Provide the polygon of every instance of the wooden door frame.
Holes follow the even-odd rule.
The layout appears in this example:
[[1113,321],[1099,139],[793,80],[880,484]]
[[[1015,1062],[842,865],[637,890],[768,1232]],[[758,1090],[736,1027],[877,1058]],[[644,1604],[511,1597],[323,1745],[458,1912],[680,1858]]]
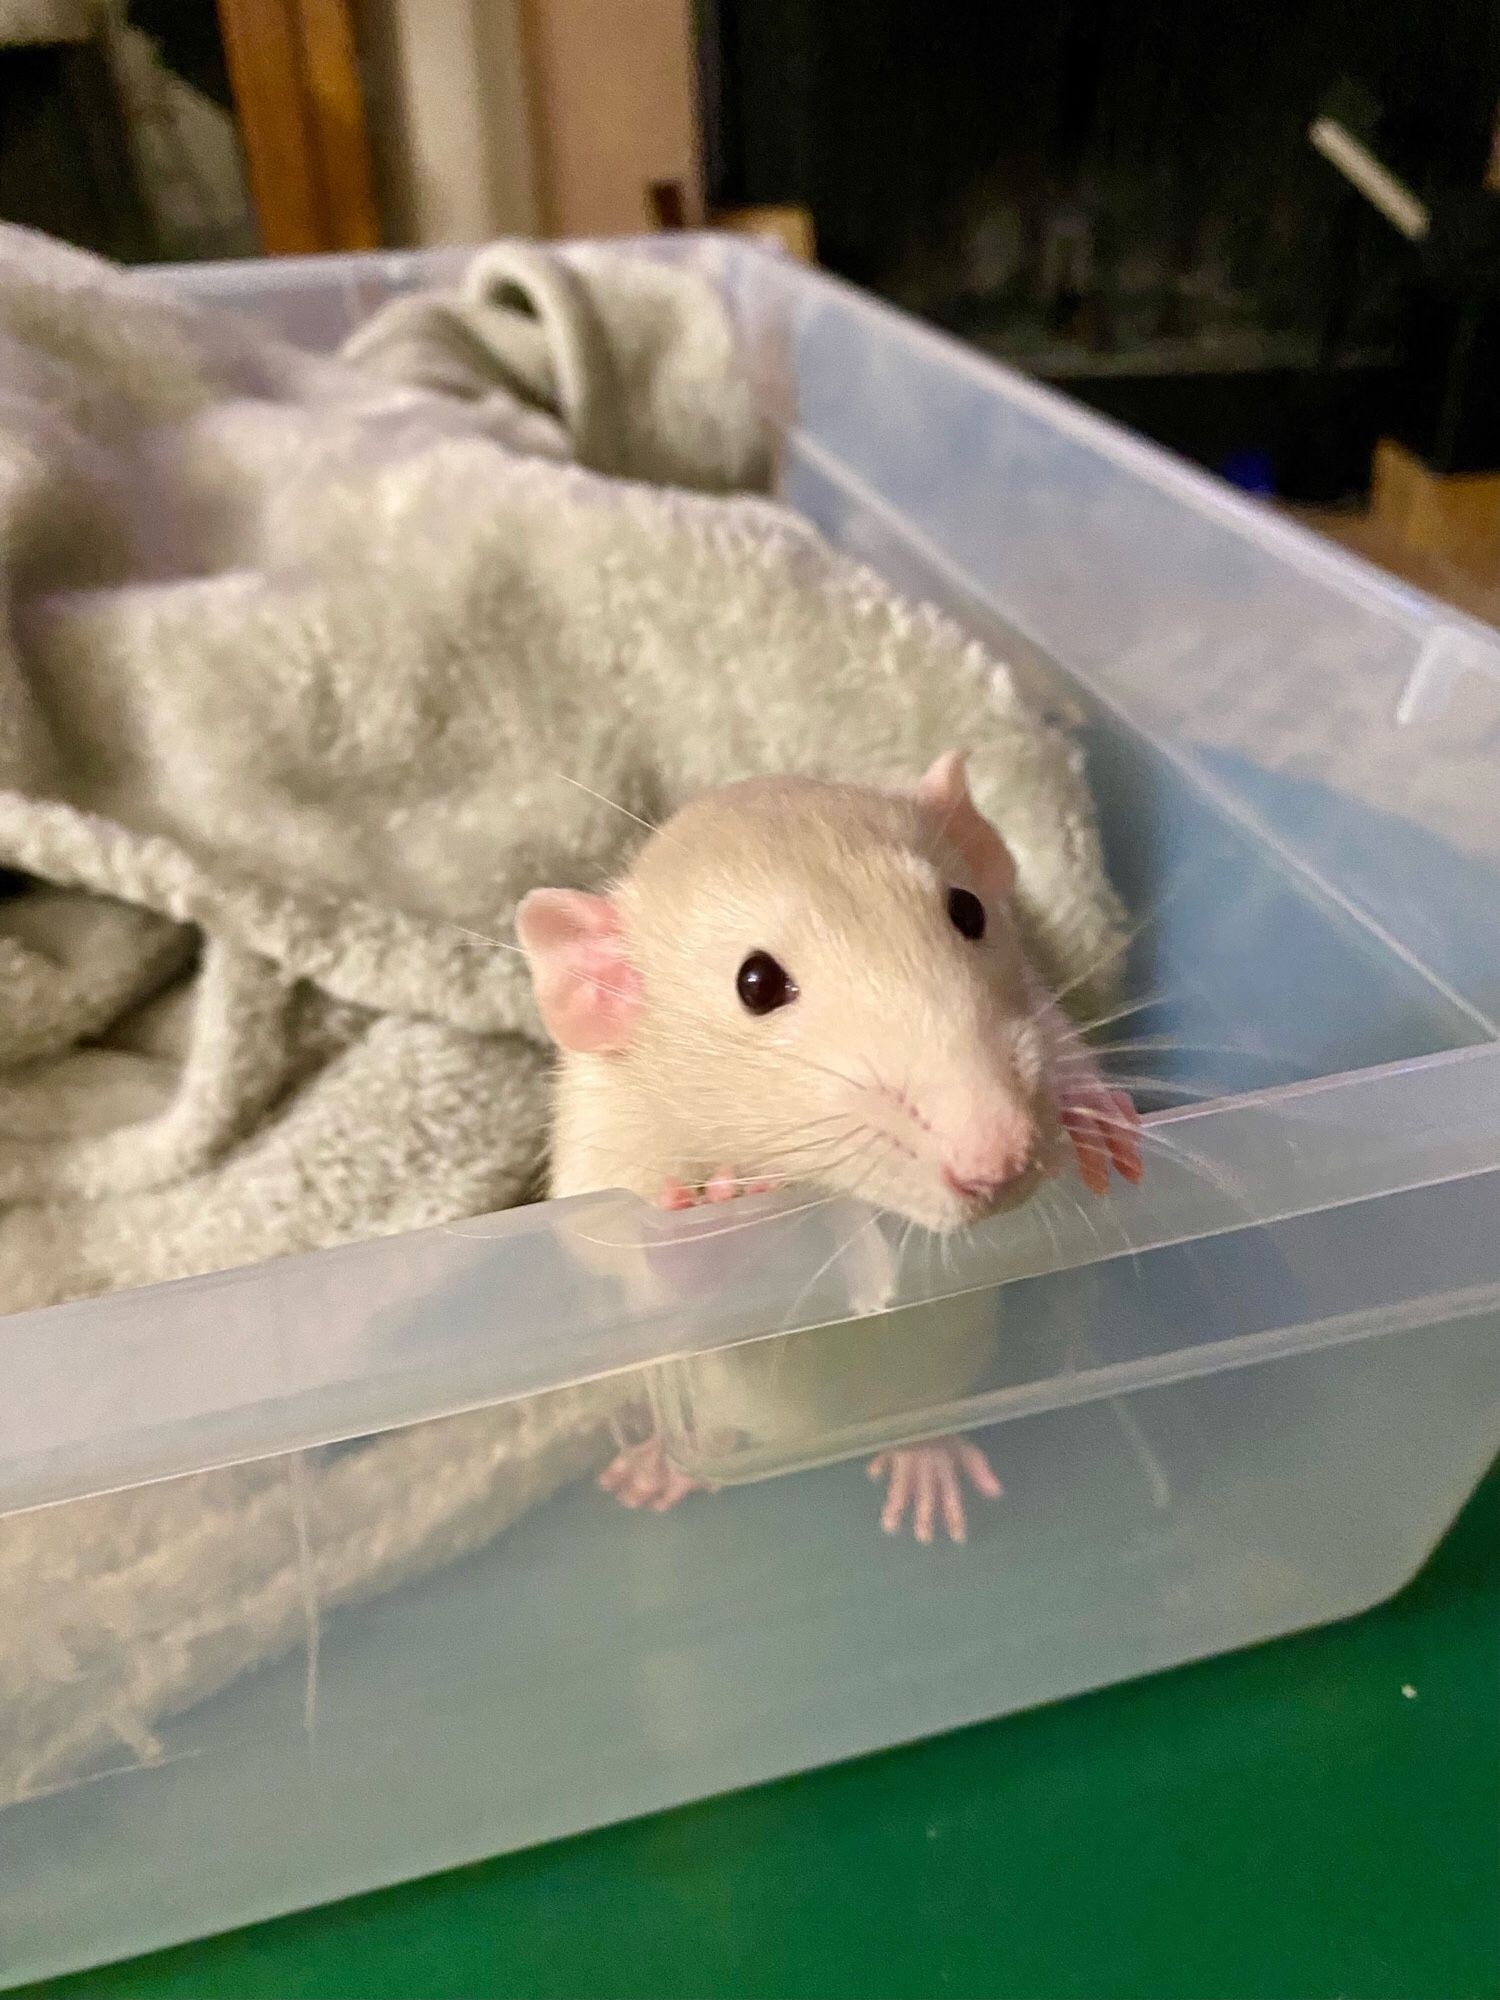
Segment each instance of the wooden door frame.
[[270,255],[358,250],[377,247],[381,241],[352,16],[347,0],[217,0],[217,11],[262,250]]

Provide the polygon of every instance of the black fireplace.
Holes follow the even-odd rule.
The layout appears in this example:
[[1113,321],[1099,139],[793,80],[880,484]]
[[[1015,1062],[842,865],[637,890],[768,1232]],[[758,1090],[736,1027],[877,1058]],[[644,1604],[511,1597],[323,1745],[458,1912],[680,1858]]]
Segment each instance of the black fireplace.
[[1414,251],[1307,145],[1306,128],[1331,95],[1418,193],[1481,183],[1500,95],[1500,9],[1490,0],[1316,0],[1260,7],[1187,0],[1051,0],[1051,4],[950,5],[938,0],[702,0],[700,17],[709,196],[717,204],[800,202],[812,211],[825,264],[1203,461],[1301,499],[1334,499],[1364,484],[1372,439],[1388,426],[1409,319]]

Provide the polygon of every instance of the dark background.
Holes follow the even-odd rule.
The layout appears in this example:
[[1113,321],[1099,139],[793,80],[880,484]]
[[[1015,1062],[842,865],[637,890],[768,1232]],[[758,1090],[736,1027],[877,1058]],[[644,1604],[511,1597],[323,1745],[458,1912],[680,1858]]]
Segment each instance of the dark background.
[[710,203],[800,202],[812,211],[824,263],[1215,466],[1258,452],[1290,498],[1333,499],[1364,485],[1373,437],[1389,426],[1410,338],[1415,252],[1307,145],[1306,127],[1335,89],[1385,161],[1422,195],[1481,183],[1500,94],[1500,10],[1488,0],[1319,0],[1241,9],[1191,0],[1048,0],[1048,4],[957,5],[938,0],[701,0]]
[[[84,43],[0,47],[0,218],[36,228],[126,262],[148,261],[160,255],[135,178],[108,62],[101,45]],[[155,39],[167,65],[227,111],[232,105],[214,0],[132,0],[126,18]]]

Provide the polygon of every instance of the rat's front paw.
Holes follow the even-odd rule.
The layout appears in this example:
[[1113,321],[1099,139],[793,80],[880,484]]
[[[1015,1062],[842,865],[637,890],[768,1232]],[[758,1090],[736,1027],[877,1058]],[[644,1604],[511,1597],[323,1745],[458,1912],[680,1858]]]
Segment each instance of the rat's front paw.
[[[692,1227],[686,1234],[669,1230],[666,1241],[648,1241],[645,1250],[647,1268],[676,1299],[715,1292],[733,1280],[736,1271],[755,1251],[755,1229],[762,1218],[752,1215],[742,1221],[738,1217]],[[748,1179],[723,1166],[701,1184],[690,1185],[674,1178],[663,1182],[654,1205],[664,1211],[692,1211],[702,1206],[731,1203],[739,1197],[769,1192],[774,1183],[765,1179]]]
[[933,1542],[939,1512],[952,1542],[963,1543],[968,1535],[962,1485],[965,1474],[978,1493],[989,1499],[998,1499],[1004,1491],[984,1452],[967,1439],[951,1438],[880,1454],[868,1465],[869,1477],[889,1480],[880,1524],[887,1534],[898,1534],[910,1507],[916,1541],[926,1544]]
[[653,1437],[619,1452],[599,1476],[598,1485],[628,1508],[666,1513],[692,1492],[712,1490],[703,1483],[681,1472],[668,1461],[661,1439]]
[[1140,1117],[1131,1098],[1124,1091],[1112,1089],[1097,1075],[1076,1077],[1059,1091],[1059,1119],[1072,1145],[1081,1177],[1088,1192],[1100,1196],[1108,1191],[1111,1166],[1126,1180],[1136,1184],[1144,1177],[1139,1134]]
[[668,1180],[663,1186],[656,1205],[668,1210],[681,1210],[704,1204],[720,1204],[741,1196],[769,1192],[774,1185],[771,1179],[748,1180],[735,1174],[730,1167],[722,1167],[716,1171],[700,1189],[695,1189],[675,1180]]

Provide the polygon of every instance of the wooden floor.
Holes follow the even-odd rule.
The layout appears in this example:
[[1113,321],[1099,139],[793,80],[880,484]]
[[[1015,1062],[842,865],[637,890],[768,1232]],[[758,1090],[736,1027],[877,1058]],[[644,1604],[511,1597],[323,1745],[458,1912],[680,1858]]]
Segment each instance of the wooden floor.
[[1307,526],[1426,593],[1492,625],[1500,626],[1500,471],[1438,472],[1395,437],[1382,437],[1372,455],[1369,498],[1364,510],[1290,510]]
[[1436,553],[1412,548],[1372,514],[1308,508],[1288,509],[1295,519],[1418,589],[1471,615],[1500,627],[1500,564],[1496,565],[1490,577]]

